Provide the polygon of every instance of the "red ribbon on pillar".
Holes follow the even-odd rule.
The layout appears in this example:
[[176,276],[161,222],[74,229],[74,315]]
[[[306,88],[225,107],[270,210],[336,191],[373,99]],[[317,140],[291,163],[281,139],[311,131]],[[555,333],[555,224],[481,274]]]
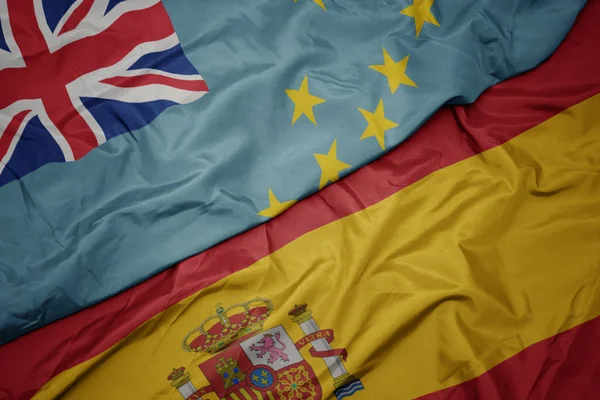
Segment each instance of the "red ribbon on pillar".
[[190,396],[187,400],[194,400],[199,399],[204,395],[214,392],[214,389],[209,385],[199,389]]
[[[299,350],[309,344],[313,341],[318,339],[322,339],[326,340],[330,344],[334,339],[334,334],[332,329],[326,329],[315,332],[305,336],[301,339],[295,343],[296,348]],[[341,349],[335,349],[323,351],[318,351],[311,347],[309,351],[311,356],[320,358],[329,357],[333,357],[337,356],[341,357],[344,362],[347,358],[347,350],[343,348]]]

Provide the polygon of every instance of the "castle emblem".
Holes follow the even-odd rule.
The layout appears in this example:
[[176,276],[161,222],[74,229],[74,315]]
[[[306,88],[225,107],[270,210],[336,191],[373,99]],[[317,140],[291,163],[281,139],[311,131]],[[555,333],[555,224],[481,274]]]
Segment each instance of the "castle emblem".
[[224,382],[224,388],[226,389],[239,383],[243,381],[246,375],[239,370],[238,366],[238,362],[234,360],[231,357],[226,360],[223,358],[219,359],[220,363],[215,365],[218,374],[223,378]]
[[321,330],[312,317],[312,313],[305,304],[294,307],[289,313],[292,321],[299,325],[305,335],[299,340],[294,342],[282,324],[264,331],[264,324],[274,310],[272,301],[262,298],[256,298],[247,302],[224,307],[217,305],[215,314],[207,318],[183,338],[182,347],[185,351],[208,354],[212,357],[198,365],[208,384],[196,390],[190,376],[183,367],[175,368],[167,378],[185,400],[202,400],[202,396],[213,393],[221,400],[252,399],[287,400],[321,400],[323,395],[321,386],[312,367],[300,353],[301,349],[308,346],[311,357],[322,359],[327,367],[335,388],[334,395],[339,400],[349,397],[364,388],[361,382],[347,371],[344,365],[347,355],[346,350],[332,348],[334,337],[332,329]]

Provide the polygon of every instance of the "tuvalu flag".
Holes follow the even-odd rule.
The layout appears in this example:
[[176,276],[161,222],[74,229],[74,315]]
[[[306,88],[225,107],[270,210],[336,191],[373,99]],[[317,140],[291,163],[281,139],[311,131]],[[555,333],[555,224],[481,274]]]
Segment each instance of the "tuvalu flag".
[[[331,1],[115,0],[0,0],[0,343],[7,343],[23,334],[104,300],[211,246],[279,214],[295,202],[373,160],[406,139],[443,104],[471,103],[487,88],[534,67],[551,54],[570,29],[585,1],[468,0],[454,1],[414,0]],[[449,149],[441,149],[425,161],[433,164]]]
[[475,399],[592,399],[600,394],[600,290],[600,173],[600,74],[600,55],[595,51],[600,33],[600,2],[592,1],[584,8],[564,42],[548,60],[534,70],[490,88],[474,104],[443,107],[404,144],[352,174],[294,205],[279,217],[209,249],[101,303],[0,346],[0,396],[9,399],[244,399]]

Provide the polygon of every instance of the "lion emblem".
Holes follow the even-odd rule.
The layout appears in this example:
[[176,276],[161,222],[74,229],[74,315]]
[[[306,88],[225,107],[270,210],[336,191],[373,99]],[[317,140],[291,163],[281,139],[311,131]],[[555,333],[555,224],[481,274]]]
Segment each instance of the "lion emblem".
[[271,334],[264,334],[262,339],[256,343],[250,346],[250,350],[257,352],[256,356],[262,359],[265,354],[269,354],[267,361],[268,364],[271,364],[280,359],[285,362],[289,362],[289,357],[284,351],[287,345],[280,340],[280,332],[276,332],[275,335]]

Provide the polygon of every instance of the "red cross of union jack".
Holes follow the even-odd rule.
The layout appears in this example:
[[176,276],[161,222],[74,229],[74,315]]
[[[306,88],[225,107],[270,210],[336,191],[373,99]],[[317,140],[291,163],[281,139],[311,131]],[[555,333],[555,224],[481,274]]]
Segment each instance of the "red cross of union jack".
[[[188,103],[201,97],[208,90],[205,82],[183,54],[167,12],[159,0],[0,0],[0,176],[15,163],[15,154],[29,124],[36,118],[37,132],[44,132],[65,161],[77,160],[94,148],[126,129],[143,127],[170,105]],[[45,163],[43,154],[34,156],[29,149],[27,154],[19,154],[25,167],[14,167],[10,179],[0,179],[0,184],[18,178]],[[41,136],[33,136],[21,147],[43,152],[50,146],[31,147]],[[127,114],[111,120],[107,115],[122,112]],[[136,112],[136,105],[156,103]],[[115,123],[126,128],[114,129]],[[102,101],[111,106],[101,106]]]

